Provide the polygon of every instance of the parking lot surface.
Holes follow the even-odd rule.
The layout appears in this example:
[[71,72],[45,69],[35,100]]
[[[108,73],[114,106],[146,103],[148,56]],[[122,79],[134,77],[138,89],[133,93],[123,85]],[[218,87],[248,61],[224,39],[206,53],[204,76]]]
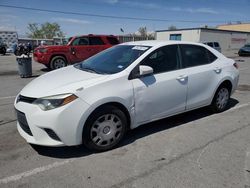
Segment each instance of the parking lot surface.
[[14,98],[23,87],[33,79],[48,71],[43,66],[33,62],[33,78],[22,79],[18,76],[15,56],[7,56],[0,56],[0,187],[118,187],[134,187],[138,188],[153,187],[176,187],[180,188],[211,187],[244,187],[247,181],[246,163],[248,164],[246,155],[250,147],[250,58],[245,58],[234,57],[239,64],[240,74],[239,86],[230,101],[230,108],[225,112],[218,114],[213,114],[204,108],[148,124],[130,131],[118,148],[107,152],[99,153],[88,152],[84,147],[63,147],[53,148],[28,145],[18,133],[16,127],[16,119],[13,106]]

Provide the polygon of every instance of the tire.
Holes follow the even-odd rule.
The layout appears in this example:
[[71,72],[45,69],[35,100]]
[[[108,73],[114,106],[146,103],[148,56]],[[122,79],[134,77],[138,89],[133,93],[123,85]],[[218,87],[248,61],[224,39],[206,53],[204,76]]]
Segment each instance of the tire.
[[118,145],[119,142],[121,141],[125,134],[127,129],[127,120],[126,116],[123,111],[113,106],[109,105],[102,107],[92,113],[86,122],[83,132],[83,143],[88,149],[96,151],[104,151],[109,150],[113,148]]
[[64,67],[68,66],[67,65],[67,62],[65,58],[62,56],[56,56],[52,58],[50,64],[50,68],[53,70],[58,69]]
[[223,85],[219,87],[216,92],[211,105],[211,108],[213,112],[218,113],[225,111],[227,109],[230,97],[230,92],[231,92],[228,86],[224,85]]

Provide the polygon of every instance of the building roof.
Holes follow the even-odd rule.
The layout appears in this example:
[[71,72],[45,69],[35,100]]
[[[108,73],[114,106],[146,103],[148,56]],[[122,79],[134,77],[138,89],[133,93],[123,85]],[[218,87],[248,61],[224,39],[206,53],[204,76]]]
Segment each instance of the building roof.
[[8,32],[17,33],[17,31],[13,30],[0,30],[0,34],[2,32]]
[[169,30],[158,30],[155,32],[165,32],[178,31],[193,30],[198,30],[207,31],[222,32],[238,33],[241,33],[250,34],[250,32],[237,31],[233,30],[224,30],[213,28],[206,28],[202,27],[199,27],[195,28],[185,28],[181,29]]
[[235,24],[219,25],[218,24],[217,29],[224,30],[230,30],[239,31],[246,32],[250,32],[250,23],[242,23],[240,24]]

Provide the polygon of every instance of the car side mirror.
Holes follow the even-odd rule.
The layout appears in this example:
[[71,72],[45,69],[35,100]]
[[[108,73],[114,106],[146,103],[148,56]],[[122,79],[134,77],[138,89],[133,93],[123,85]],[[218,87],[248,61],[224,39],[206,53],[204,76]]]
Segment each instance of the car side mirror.
[[140,65],[139,68],[139,75],[142,76],[140,77],[149,75],[153,74],[153,70],[150,66]]

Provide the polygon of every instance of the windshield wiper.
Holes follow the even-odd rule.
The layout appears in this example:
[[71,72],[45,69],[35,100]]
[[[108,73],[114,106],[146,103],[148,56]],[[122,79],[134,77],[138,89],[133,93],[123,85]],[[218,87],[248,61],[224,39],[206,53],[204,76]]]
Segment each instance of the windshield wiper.
[[88,72],[99,74],[106,74],[102,72],[101,72],[89,67],[81,67],[81,70]]

